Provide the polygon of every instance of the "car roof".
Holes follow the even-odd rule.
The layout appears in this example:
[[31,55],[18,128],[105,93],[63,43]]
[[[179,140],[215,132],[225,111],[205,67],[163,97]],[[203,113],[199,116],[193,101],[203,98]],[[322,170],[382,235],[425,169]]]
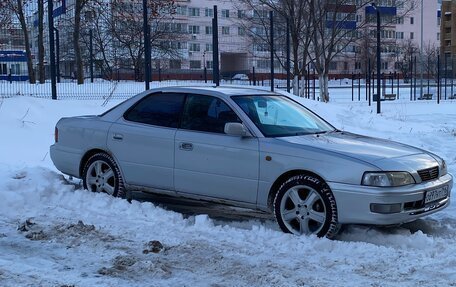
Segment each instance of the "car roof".
[[171,87],[166,87],[155,89],[153,90],[164,92],[171,92],[192,93],[196,93],[208,95],[212,95],[216,94],[222,97],[227,97],[239,95],[280,95],[280,94],[268,91],[268,90],[260,88],[243,87],[233,86],[221,86],[217,87],[213,86],[175,86]]

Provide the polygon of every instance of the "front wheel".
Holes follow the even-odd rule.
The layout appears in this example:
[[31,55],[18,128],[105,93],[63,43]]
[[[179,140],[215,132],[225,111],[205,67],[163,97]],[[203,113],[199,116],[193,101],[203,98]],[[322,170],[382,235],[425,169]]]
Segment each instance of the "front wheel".
[[290,178],[282,184],[277,193],[273,202],[274,214],[279,225],[282,231],[298,235],[305,234],[316,234],[319,238],[324,236],[331,238],[337,234],[339,227],[337,220],[337,206],[333,195],[328,185],[321,180],[313,176],[307,175],[298,175]]
[[126,194],[121,174],[119,169],[113,158],[109,155],[104,153],[97,153],[89,158],[86,163],[83,170],[83,184],[84,188],[93,192],[104,192],[115,197],[120,197],[125,198]]

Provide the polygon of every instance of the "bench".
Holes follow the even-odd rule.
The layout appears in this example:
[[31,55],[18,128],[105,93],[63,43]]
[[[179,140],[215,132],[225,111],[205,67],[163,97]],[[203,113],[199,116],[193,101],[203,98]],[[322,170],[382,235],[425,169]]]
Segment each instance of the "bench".
[[423,94],[422,96],[418,97],[418,100],[432,100],[433,94]]
[[450,99],[453,100],[451,99],[456,99],[456,94],[453,95],[448,98]]
[[385,94],[384,96],[384,100],[395,100],[396,98],[396,94]]

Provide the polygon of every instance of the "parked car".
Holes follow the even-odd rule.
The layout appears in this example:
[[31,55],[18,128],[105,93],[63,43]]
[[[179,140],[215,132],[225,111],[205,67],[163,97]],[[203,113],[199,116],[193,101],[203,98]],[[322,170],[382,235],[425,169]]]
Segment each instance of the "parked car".
[[236,74],[230,79],[235,80],[237,80],[248,81],[249,79],[248,75],[244,74]]
[[169,87],[146,91],[99,115],[72,117],[59,120],[55,129],[55,143],[50,148],[51,157],[56,167],[65,174],[82,179],[84,188],[96,192],[104,192],[113,196],[126,197],[133,190],[225,203],[274,213],[279,226],[285,232],[332,237],[337,233],[341,224],[359,224],[390,225],[408,222],[441,210],[449,205],[453,180],[443,159],[436,155],[418,148],[387,140],[363,136],[339,130],[293,99],[283,95],[249,88]]

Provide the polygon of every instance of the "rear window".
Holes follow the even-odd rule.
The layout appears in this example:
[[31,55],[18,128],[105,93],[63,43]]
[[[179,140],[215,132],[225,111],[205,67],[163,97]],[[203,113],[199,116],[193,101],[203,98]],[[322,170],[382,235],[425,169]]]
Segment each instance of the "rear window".
[[182,110],[185,97],[185,95],[176,93],[159,93],[148,96],[141,100],[124,114],[124,118],[129,121],[153,125],[174,128],[178,128],[180,116]]

